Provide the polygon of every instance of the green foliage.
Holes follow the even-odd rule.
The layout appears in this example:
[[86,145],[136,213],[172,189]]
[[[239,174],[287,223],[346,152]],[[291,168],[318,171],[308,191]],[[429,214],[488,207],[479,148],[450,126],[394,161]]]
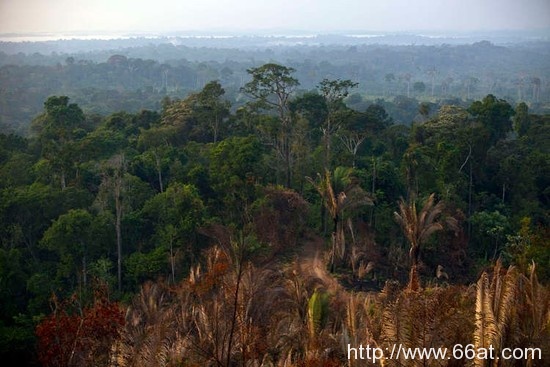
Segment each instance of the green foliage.
[[313,338],[320,333],[319,332],[325,328],[329,315],[329,294],[324,290],[320,289],[316,289],[311,296],[308,302],[308,323],[310,335],[311,338]]
[[109,246],[112,242],[109,237],[109,227],[105,225],[105,218],[101,216],[94,216],[84,209],[72,209],[58,217],[44,233],[40,242],[41,247],[46,249],[56,254],[58,258],[57,270],[55,278],[57,282],[64,281],[70,284],[79,284],[85,288],[88,286],[89,272],[89,264],[96,260],[100,256],[109,252]]
[[[541,226],[535,227],[530,217],[523,217],[520,222],[520,229],[514,234],[506,235],[506,244],[503,253],[503,257],[511,263],[516,264],[521,271],[526,273],[531,267],[533,263],[542,265],[550,263],[550,253],[548,250],[548,244],[550,240],[550,230]],[[544,282],[550,280],[550,269],[545,266],[541,266],[536,269],[539,276]]]
[[35,357],[33,352],[36,342],[36,338],[34,334],[34,320],[29,320],[27,316],[23,314],[20,314],[12,319],[14,320],[7,325],[0,321],[0,355],[2,355],[6,363],[18,361],[19,363],[26,358],[29,362]]
[[[249,104],[250,108],[254,111],[263,111],[274,112],[278,119],[267,132],[265,138],[270,145],[273,145],[277,159],[281,165],[279,169],[283,170],[287,188],[290,187],[292,182],[292,172],[294,149],[293,139],[295,129],[290,112],[290,104],[293,93],[299,82],[292,75],[295,69],[273,63],[269,63],[257,68],[252,68],[246,71],[252,76],[252,80],[245,85],[241,90],[253,99]],[[267,120],[274,122],[274,120]]]
[[253,136],[246,137],[234,137],[226,139],[213,147],[210,151],[208,172],[210,177],[211,187],[214,191],[218,201],[227,209],[219,213],[223,216],[229,215],[233,220],[237,218],[242,218],[243,212],[243,208],[254,200],[255,188],[255,184],[261,182],[263,170],[261,164],[264,150],[257,137]]
[[230,102],[226,100],[221,100],[225,93],[225,92],[220,83],[216,81],[213,81],[206,84],[202,90],[202,91],[195,95],[195,103],[193,107],[194,113],[197,117],[198,124],[202,129],[208,131],[203,133],[203,135],[209,135],[215,144],[222,135],[226,133],[224,122],[229,115],[230,107],[231,107]]
[[76,146],[75,141],[80,134],[80,130],[85,120],[84,113],[76,103],[69,104],[69,98],[66,96],[53,96],[48,98],[44,104],[45,111],[33,121],[33,129],[37,133],[42,149],[42,156],[52,170],[56,172],[61,184],[61,189],[66,189],[68,176],[74,164],[74,157],[76,154]]
[[529,129],[530,125],[530,121],[527,104],[524,102],[522,102],[517,105],[515,110],[515,114],[513,118],[513,129],[520,137],[526,134]]
[[288,108],[289,98],[292,92],[299,84],[298,80],[291,76],[295,69],[274,63],[269,63],[259,67],[249,69],[248,73],[252,76],[252,80],[245,85],[243,92],[256,99],[255,106],[263,109],[277,109],[279,116],[286,114]]
[[[147,229],[144,233],[151,237],[149,243],[141,245],[141,252],[132,254],[128,260],[127,266],[134,283],[137,287],[144,279],[151,279],[160,274],[166,274],[170,271],[173,278],[187,272],[188,268],[202,244],[199,238],[198,231],[206,220],[206,210],[196,188],[192,185],[175,182],[170,185],[165,192],[159,193],[151,198],[144,204],[140,214],[141,226]],[[166,266],[170,262],[170,267]]]
[[[170,286],[169,297],[178,299],[180,309],[167,308],[162,320],[146,320],[167,330],[179,324],[196,345],[207,346],[207,351],[188,362],[200,365],[209,361],[219,365],[262,363],[267,341],[276,346],[268,358],[315,364],[324,358],[320,350],[331,350],[338,361],[338,342],[354,336],[384,343],[393,333],[425,322],[435,330],[446,317],[466,323],[462,330],[473,329],[473,305],[472,292],[453,298],[442,283],[473,282],[471,264],[484,264],[500,256],[524,273],[531,272],[533,260],[543,281],[550,279],[548,242],[550,166],[548,117],[531,113],[539,107],[520,103],[514,113],[508,102],[490,94],[467,109],[460,100],[426,102],[402,96],[371,103],[365,95],[347,96],[358,82],[339,79],[321,81],[315,92],[299,91],[295,74],[303,65],[292,68],[272,63],[248,70],[251,79],[241,91],[223,84],[225,79],[244,80],[248,73],[233,68],[218,75],[208,62],[194,70],[175,61],[157,72],[167,92],[172,84],[166,80],[174,70],[185,70],[197,91],[187,96],[156,97],[158,112],[124,110],[99,116],[85,111],[64,96],[48,98],[41,113],[33,122],[35,137],[0,136],[0,349],[22,350],[31,340],[28,334],[33,318],[48,313],[52,295],[78,294],[80,302],[90,301],[93,285],[100,283],[121,289],[115,296],[131,298],[142,282],[164,278]],[[417,287],[399,299],[385,293],[376,301],[365,301],[365,315],[361,312],[360,294],[352,300],[342,284],[355,291],[382,288],[382,281],[405,280],[407,249],[402,246],[404,237],[409,241],[411,261],[418,266],[413,275],[427,284],[425,291]],[[176,364],[178,351],[189,349],[189,340],[175,346],[178,335],[147,330],[142,348],[163,342]],[[116,57],[103,66],[115,81],[115,73],[127,74],[130,67],[154,68],[155,62]],[[438,301],[464,313],[455,318],[437,311]],[[532,276],[528,285],[531,299],[545,299]],[[404,74],[394,89],[405,87],[418,77]],[[81,66],[77,60],[63,64],[63,72],[74,72]],[[430,288],[438,264],[445,268],[445,277],[438,272],[438,287]],[[473,80],[464,80],[467,95],[475,92]],[[333,68],[327,65],[311,71],[310,77]],[[415,198],[429,197],[424,206],[417,208]],[[539,340],[546,334],[541,329],[528,338]],[[204,249],[208,255],[200,267],[196,263]],[[314,88],[317,82],[307,79],[305,88]],[[434,335],[425,333],[422,342],[434,340]],[[367,332],[360,331],[358,320],[365,323]],[[331,247],[323,246],[330,232]],[[150,304],[165,307],[163,299]],[[246,105],[243,93],[253,99]],[[402,315],[407,324],[396,324]],[[447,204],[444,210],[435,197]],[[453,226],[464,222],[462,231]],[[325,270],[332,261],[331,275]],[[221,76],[222,82],[208,81]]]
[[169,271],[168,260],[168,251],[165,246],[160,246],[147,253],[133,252],[125,261],[125,272],[133,285],[141,284],[145,281],[168,275]]
[[514,110],[506,100],[496,98],[494,95],[489,94],[481,101],[476,101],[470,106],[469,111],[489,132],[490,136],[490,143],[494,143],[499,140],[505,137],[508,132],[512,129],[511,117],[514,115]]
[[350,80],[334,80],[324,79],[319,83],[318,88],[325,100],[329,109],[332,110],[336,107],[341,104],[344,98],[348,96],[349,90],[358,86],[358,83],[354,82]]
[[29,154],[21,152],[13,152],[10,156],[0,167],[0,187],[11,187],[28,185],[32,183],[35,178],[32,170],[34,161],[34,157]]
[[298,96],[290,102],[289,107],[292,113],[298,114],[303,117],[308,121],[308,125],[311,134],[320,133],[320,131],[316,131],[322,124],[325,120],[328,113],[328,107],[325,98],[320,94],[316,92],[307,92],[302,95]]
[[116,282],[116,277],[113,270],[114,266],[113,261],[105,257],[101,257],[95,261],[90,263],[89,270],[90,275],[95,279],[101,284],[106,284],[109,288],[114,289]]
[[191,185],[176,182],[170,185],[164,193],[158,193],[143,204],[142,213],[153,224],[157,224],[161,226],[171,225],[176,228],[179,238],[184,239],[192,236],[204,219],[204,205],[195,187]]
[[470,220],[474,229],[478,234],[480,250],[485,252],[485,258],[491,255],[494,261],[500,253],[502,242],[509,231],[510,227],[508,218],[502,214],[497,210],[494,211],[483,211],[477,212],[471,216]]

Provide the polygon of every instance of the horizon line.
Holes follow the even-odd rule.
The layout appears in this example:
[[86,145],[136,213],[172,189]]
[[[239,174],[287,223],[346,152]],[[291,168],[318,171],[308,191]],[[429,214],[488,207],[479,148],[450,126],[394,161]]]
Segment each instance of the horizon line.
[[385,35],[389,34],[396,35],[407,35],[419,33],[429,33],[462,34],[471,35],[489,33],[547,33],[550,37],[550,27],[542,27],[538,28],[528,28],[516,29],[512,28],[478,29],[461,30],[455,29],[424,29],[392,30],[360,29],[356,28],[344,29],[325,29],[313,30],[286,28],[272,28],[266,29],[260,28],[240,29],[222,28],[200,29],[162,30],[86,30],[42,31],[0,32],[1,36],[18,36],[57,35],[61,34],[76,35],[100,35],[117,34],[140,35],[156,35],[175,36],[181,34],[187,34],[214,35],[218,33],[225,35],[231,34],[237,36],[245,35],[262,36],[273,32],[282,33],[281,36],[296,33],[311,35],[343,35],[351,33],[364,33]]

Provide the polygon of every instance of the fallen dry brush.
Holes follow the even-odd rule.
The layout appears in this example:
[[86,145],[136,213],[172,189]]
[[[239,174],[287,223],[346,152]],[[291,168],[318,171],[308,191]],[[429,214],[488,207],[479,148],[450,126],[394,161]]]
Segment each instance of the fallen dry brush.
[[[534,264],[528,274],[522,274],[514,267],[505,268],[498,262],[492,270],[483,273],[473,286],[437,285],[420,286],[415,291],[394,281],[387,281],[381,292],[354,292],[341,286],[337,279],[327,271],[328,264],[321,254],[298,258],[287,264],[256,264],[251,260],[239,255],[239,245],[227,246],[218,245],[207,250],[201,263],[192,268],[188,278],[175,285],[160,281],[145,283],[130,305],[126,307],[125,320],[113,335],[110,348],[96,349],[105,356],[91,355],[79,350],[79,365],[84,366],[220,366],[291,367],[320,366],[370,366],[373,362],[348,357],[348,348],[363,345],[390,350],[395,344],[407,348],[446,348],[450,350],[456,345],[472,345],[478,348],[493,346],[497,352],[505,348],[542,348],[542,360],[527,358],[523,360],[472,360],[465,358],[441,360],[427,360],[386,357],[377,363],[386,366],[543,366],[550,349],[550,289],[538,282]],[[72,365],[57,363],[51,366]]]

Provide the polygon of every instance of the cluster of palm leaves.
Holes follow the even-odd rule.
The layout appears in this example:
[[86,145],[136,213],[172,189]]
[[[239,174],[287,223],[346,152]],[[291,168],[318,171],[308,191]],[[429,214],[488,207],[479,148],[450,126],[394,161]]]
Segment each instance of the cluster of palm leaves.
[[[504,348],[524,350],[528,348],[540,348],[540,359],[538,353],[525,353],[521,366],[543,366],[545,361],[550,360],[550,290],[539,283],[536,274],[534,262],[530,268],[528,274],[521,274],[516,267],[503,268],[498,260],[491,276],[484,272],[477,283],[474,343],[477,348],[487,348],[491,345],[495,350],[495,355],[501,355]],[[508,360],[476,360],[474,365],[479,367],[513,366],[518,365],[518,361],[512,358]]]
[[366,205],[372,205],[374,200],[364,191],[352,177],[352,168],[338,167],[331,173],[328,169],[323,176],[319,174],[316,181],[308,177],[308,181],[314,186],[323,200],[324,206],[328,212],[333,223],[332,242],[330,258],[330,265],[332,270],[337,264],[341,264],[349,258],[350,251],[346,245],[345,234],[345,225],[347,222],[349,227],[352,223],[346,215],[356,209]]
[[435,195],[431,194],[427,199],[419,212],[416,205],[415,197],[413,196],[407,201],[402,199],[399,203],[399,212],[395,212],[394,215],[397,222],[401,227],[404,235],[410,245],[409,258],[410,256],[411,269],[409,283],[409,287],[414,290],[418,287],[418,278],[417,269],[420,259],[420,248],[422,244],[426,243],[431,236],[436,232],[441,231],[446,227],[456,231],[458,230],[458,224],[456,219],[452,216],[448,216],[443,220],[441,218],[444,208],[444,202],[435,202]]

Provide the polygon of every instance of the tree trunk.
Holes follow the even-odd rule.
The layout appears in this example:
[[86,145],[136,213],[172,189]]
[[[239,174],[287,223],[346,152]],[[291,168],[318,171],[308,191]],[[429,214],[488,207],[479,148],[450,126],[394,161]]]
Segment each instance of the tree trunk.
[[120,184],[116,183],[117,187],[115,189],[115,201],[116,219],[115,224],[117,247],[117,271],[118,289],[120,293],[122,289],[122,248],[121,225],[122,209],[121,196],[121,192]]
[[243,256],[239,260],[237,276],[233,304],[233,310],[230,331],[228,341],[227,353],[226,358],[226,367],[231,367],[231,351],[233,343],[233,339],[237,321],[237,316],[239,304],[238,303],[240,284],[242,279],[243,271]]
[[[472,168],[472,164],[470,160],[469,167],[469,178],[468,199],[468,218],[471,218],[472,210],[472,189],[473,185]],[[468,243],[471,236],[471,220],[468,220]]]
[[331,272],[334,272],[335,268],[335,262],[337,254],[338,240],[338,223],[339,219],[337,214],[333,219],[333,223],[332,242],[331,266]]
[[[373,158],[372,181],[372,183],[371,192],[374,198],[375,198],[376,180],[376,160],[377,159]],[[369,224],[374,231],[373,223],[374,225],[374,204],[371,208],[370,213],[370,224]]]
[[173,238],[171,235],[170,240],[170,261],[171,267],[172,283],[175,284],[175,258],[173,248]]
[[325,166],[324,168],[329,171],[331,171],[330,167],[331,161],[331,136],[332,130],[331,132],[332,126],[330,111],[327,120],[327,124],[326,128],[324,132],[325,148]]
[[417,267],[420,253],[419,250],[420,249],[418,245],[411,244],[411,248],[409,253],[411,262],[411,267]]
[[218,135],[219,124],[218,117],[218,112],[216,108],[215,113],[214,123],[212,127],[213,129],[213,143],[217,143]]
[[63,192],[66,188],[66,182],[65,171],[62,167],[60,175],[61,187],[61,188]]
[[160,158],[157,153],[158,152],[154,151],[155,163],[158,175],[159,185],[161,194],[164,190],[163,189],[162,168],[161,170]]
[[83,255],[82,262],[83,271],[82,269],[83,277],[83,285],[85,289],[87,286],[87,262],[86,255]]
[[122,289],[122,246],[121,223],[123,212],[122,192],[123,188],[124,166],[124,156],[119,156],[119,162],[116,162],[117,166],[115,169],[114,185],[113,189],[114,193],[115,207],[115,226],[117,246],[117,271],[118,289],[120,293]]
[[284,132],[283,141],[283,147],[285,163],[286,177],[286,183],[287,189],[291,187],[292,178],[291,147],[290,149],[291,144],[290,139],[290,124],[287,120],[283,127]]
[[416,265],[412,267],[411,268],[409,276],[409,282],[408,289],[411,291],[415,292],[419,290],[420,288],[420,282],[418,276],[417,266]]

